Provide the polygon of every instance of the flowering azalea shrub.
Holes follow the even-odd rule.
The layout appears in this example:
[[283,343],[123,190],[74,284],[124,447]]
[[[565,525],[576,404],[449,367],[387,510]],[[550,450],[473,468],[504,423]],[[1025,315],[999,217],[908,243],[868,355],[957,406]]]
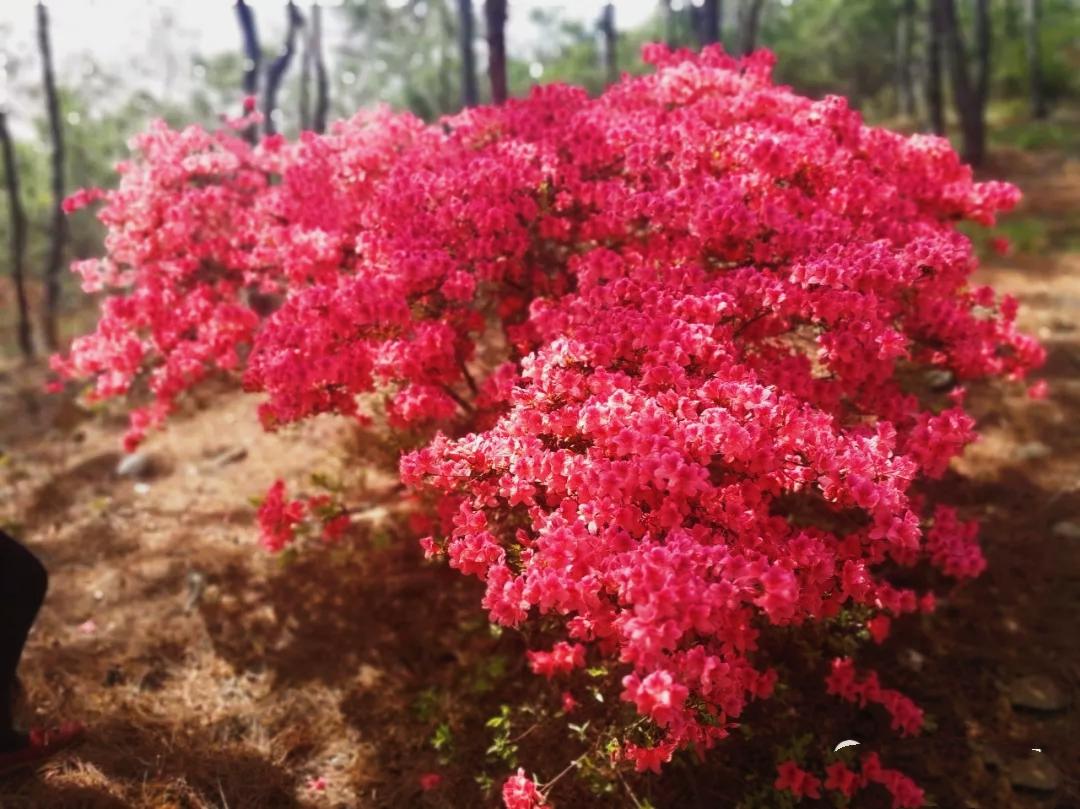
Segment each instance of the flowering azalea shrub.
[[[642,770],[658,770],[679,748],[707,749],[725,737],[750,701],[771,696],[778,674],[758,642],[772,628],[827,622],[844,610],[863,610],[875,641],[884,641],[892,617],[933,607],[933,596],[889,583],[888,570],[925,563],[956,579],[976,576],[985,565],[973,525],[924,490],[977,435],[963,404],[967,382],[988,376],[1020,380],[1043,359],[1039,344],[1015,330],[1016,302],[969,282],[977,260],[954,223],[965,218],[987,225],[1018,201],[1015,187],[975,181],[944,139],[869,128],[839,97],[810,101],[772,83],[767,52],[736,61],[713,47],[699,56],[648,46],[653,75],[624,79],[597,99],[564,85],[535,88],[528,99],[467,111],[428,127],[408,115],[378,111],[336,124],[326,136],[269,137],[254,149],[233,134],[155,127],[135,140],[136,160],[122,166],[119,189],[103,193],[108,256],[76,266],[89,290],[108,290],[97,332],[77,341],[55,367],[68,376],[94,378],[93,396],[108,397],[148,385],[153,404],[133,412],[129,446],[166,417],[181,393],[210,374],[235,371],[263,399],[258,412],[268,429],[327,411],[369,421],[372,395],[384,403],[387,424],[419,442],[401,458],[401,479],[433,504],[424,550],[485,583],[484,607],[498,625],[534,628],[549,644],[528,654],[533,672],[571,680],[589,666],[617,672],[620,698],[634,716],[609,754]],[[919,788],[872,757],[857,775],[840,763],[823,780],[787,761],[775,786],[801,796],[884,783],[898,807],[921,805]],[[839,658],[822,687],[845,700],[880,704],[903,735],[919,732],[923,714],[911,700]],[[284,548],[305,519],[324,520],[327,539],[342,533],[342,514],[319,499],[292,500],[278,484],[259,514],[268,546]],[[519,769],[502,791],[508,807],[540,807],[547,793]],[[949,372],[954,388],[937,396],[923,380],[928,370]]]

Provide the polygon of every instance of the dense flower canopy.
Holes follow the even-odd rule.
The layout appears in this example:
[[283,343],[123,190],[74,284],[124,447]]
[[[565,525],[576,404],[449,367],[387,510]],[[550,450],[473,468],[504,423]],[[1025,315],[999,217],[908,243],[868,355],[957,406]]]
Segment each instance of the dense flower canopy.
[[[976,433],[964,406],[964,383],[985,376],[1020,378],[1043,359],[1040,346],[1014,329],[1016,303],[969,283],[977,262],[957,220],[989,224],[1019,198],[1012,185],[976,182],[944,139],[867,127],[840,97],[812,101],[771,83],[769,53],[734,60],[715,47],[697,55],[648,46],[653,75],[624,79],[596,99],[566,86],[537,87],[527,99],[468,111],[429,126],[407,115],[376,111],[339,123],[326,136],[272,137],[253,149],[232,134],[156,127],[136,140],[137,153],[99,214],[109,228],[107,258],[78,266],[88,289],[111,289],[96,333],[78,340],[56,367],[69,375],[96,378],[96,396],[118,395],[145,378],[155,402],[132,416],[131,444],[166,416],[180,393],[213,371],[241,369],[246,388],[264,394],[260,414],[268,428],[326,411],[368,419],[361,393],[383,392],[391,426],[440,430],[427,445],[401,459],[404,482],[440,496],[438,531],[423,541],[428,552],[486,583],[485,609],[509,627],[544,616],[563,636],[530,657],[535,671],[555,677],[595,659],[623,669],[623,695],[653,730],[623,748],[641,769],[656,768],[680,746],[714,744],[751,699],[769,696],[777,676],[757,648],[764,627],[823,620],[854,604],[876,613],[875,638],[888,632],[888,616],[930,607],[930,599],[888,583],[882,567],[927,561],[953,577],[974,577],[984,566],[973,525],[921,495],[919,483],[939,476]],[[882,702],[902,733],[918,732],[922,715],[910,701],[838,660],[829,688],[846,698]],[[264,523],[278,548],[303,514],[276,491]],[[958,386],[935,396],[921,380],[929,368],[948,370]],[[517,806],[541,800],[520,776],[509,789]],[[810,793],[819,783],[788,768],[783,785]],[[273,312],[258,305],[259,294],[281,298]],[[850,778],[839,770],[828,777],[847,792]]]

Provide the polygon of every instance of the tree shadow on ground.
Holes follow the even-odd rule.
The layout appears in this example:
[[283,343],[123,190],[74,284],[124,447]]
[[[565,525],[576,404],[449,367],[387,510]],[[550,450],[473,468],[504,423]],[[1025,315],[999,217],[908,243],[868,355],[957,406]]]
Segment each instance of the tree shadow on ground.
[[207,740],[205,727],[185,726],[148,717],[102,718],[93,724],[86,741],[72,752],[36,771],[0,780],[0,805],[12,809],[48,807],[58,809],[110,809],[114,807],[151,806],[226,807],[230,809],[299,809],[303,806],[296,798],[296,774],[249,749]]
[[282,686],[314,681],[333,686],[354,679],[363,665],[411,678],[458,661],[456,634],[461,622],[477,614],[481,591],[478,584],[441,565],[426,564],[410,539],[395,538],[388,549],[339,553],[315,549],[262,578],[236,562],[207,575],[222,597],[200,604],[199,610],[217,653],[239,670],[270,671]]

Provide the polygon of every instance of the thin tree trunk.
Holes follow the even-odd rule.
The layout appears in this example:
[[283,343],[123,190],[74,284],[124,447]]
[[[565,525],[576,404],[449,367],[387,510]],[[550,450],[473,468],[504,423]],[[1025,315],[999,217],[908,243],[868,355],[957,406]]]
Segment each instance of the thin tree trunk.
[[300,130],[307,131],[311,129],[311,79],[314,56],[312,52],[312,29],[308,27],[303,38],[303,49],[299,81],[298,111]]
[[705,0],[702,13],[702,25],[700,38],[702,46],[721,42],[721,33],[723,9],[722,0]]
[[1024,27],[1031,112],[1035,119],[1044,119],[1048,113],[1042,79],[1041,35],[1041,0],[1024,0]]
[[953,93],[954,102],[961,125],[964,159],[975,166],[980,165],[985,157],[985,121],[984,117],[989,68],[989,37],[988,0],[975,0],[975,24],[978,73],[973,82],[968,72],[967,53],[955,6],[954,0],[935,0],[939,8],[939,16]]
[[740,8],[740,51],[744,56],[753,52],[757,46],[758,33],[764,0],[742,0]]
[[617,32],[615,20],[615,10],[614,3],[608,2],[603,8],[600,21],[600,28],[604,42],[604,55],[607,78],[610,83],[614,83],[619,78],[617,59]]
[[25,264],[26,218],[22,204],[17,165],[12,141],[7,125],[6,111],[0,110],[0,141],[2,145],[3,159],[10,214],[12,276],[16,299],[17,311],[17,340],[22,355],[28,360],[34,355],[29,308],[25,285],[24,268]]
[[489,73],[493,103],[502,105],[507,99],[508,95],[505,32],[507,17],[507,0],[485,0],[485,10],[489,56]]
[[64,195],[64,144],[59,102],[55,82],[49,36],[48,14],[44,3],[40,0],[37,6],[38,42],[43,65],[43,79],[53,151],[51,160],[53,207],[50,247],[44,272],[45,290],[43,329],[46,346],[52,351],[59,347],[57,319],[61,290],[60,273],[66,234],[66,220],[62,207]]
[[[243,78],[243,89],[245,97],[245,112],[254,110],[254,100],[257,96],[262,57],[255,23],[254,12],[244,0],[236,0],[235,8],[242,35],[245,60]],[[253,146],[258,139],[257,126],[251,125],[244,132],[245,137]]]
[[897,30],[897,106],[899,114],[911,119],[915,113],[915,97],[913,77],[912,54],[916,9],[916,0],[902,0],[901,4]]
[[479,96],[476,69],[476,62],[474,42],[475,34],[475,26],[473,6],[472,0],[458,0],[459,22],[458,26],[461,69],[462,102],[464,107],[473,107],[479,103]]
[[329,109],[329,84],[326,66],[323,54],[322,39],[322,8],[318,2],[313,2],[311,9],[311,25],[310,40],[313,54],[316,80],[316,96],[313,123],[314,132],[321,133],[326,132]]
[[[1004,39],[1008,40],[1021,35],[1020,18],[1020,14],[1015,0],[1004,0],[1004,6],[1002,15],[1003,23],[1003,33]],[[1024,1],[1026,7],[1027,0]]]
[[670,49],[676,46],[677,33],[676,26],[676,15],[671,0],[661,0],[663,9],[664,33],[665,42]]
[[455,14],[446,3],[441,2],[437,4],[437,9],[440,37],[437,45],[438,87],[438,95],[436,101],[437,111],[442,114],[452,111],[455,104],[451,82],[451,64],[453,57],[451,51],[457,47],[455,40],[456,29],[455,22]]
[[297,31],[303,24],[303,19],[293,0],[289,0],[286,7],[287,19],[287,27],[284,47],[278,56],[271,64],[268,70],[264,98],[263,120],[264,133],[268,135],[276,134],[276,125],[274,119],[279,88],[295,52],[296,37]]
[[937,0],[928,0],[926,54],[926,93],[928,124],[932,132],[943,137],[946,133],[942,69],[942,50],[940,16]]
[[989,5],[991,0],[974,0],[974,34],[976,53],[975,102],[978,108],[980,117],[984,117],[989,96],[991,73],[992,39],[992,24]]

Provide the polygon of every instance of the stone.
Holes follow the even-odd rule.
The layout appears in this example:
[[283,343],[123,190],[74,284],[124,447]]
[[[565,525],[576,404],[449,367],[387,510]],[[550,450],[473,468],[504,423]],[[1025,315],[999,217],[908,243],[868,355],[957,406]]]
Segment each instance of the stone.
[[1044,712],[1056,712],[1061,711],[1068,707],[1069,701],[1067,694],[1051,679],[1044,675],[1028,675],[1014,680],[1009,687],[1009,698],[1013,707]]
[[1014,458],[1019,461],[1030,461],[1045,458],[1052,454],[1052,449],[1044,443],[1037,441],[1032,441],[1019,446],[1014,452]]
[[1062,774],[1045,754],[1034,752],[1031,756],[1011,762],[1008,768],[1009,782],[1016,788],[1048,793],[1056,791],[1062,784]]
[[984,742],[975,742],[971,744],[973,751],[986,769],[995,772],[1003,770],[1005,766],[1005,762],[999,751],[991,744]]
[[1053,526],[1052,531],[1053,535],[1059,537],[1067,539],[1080,539],[1080,522],[1065,520],[1057,523]]
[[207,462],[207,467],[219,468],[242,461],[247,458],[248,452],[245,447],[239,446],[237,447],[227,448],[213,455]]
[[917,673],[921,672],[925,664],[926,660],[925,656],[913,649],[908,648],[901,653],[899,658],[901,665],[908,669]]
[[928,386],[933,392],[942,392],[951,389],[955,384],[956,380],[954,375],[951,371],[944,369],[932,369],[925,374],[925,379]]
[[154,467],[154,459],[149,453],[138,451],[127,455],[121,459],[116,468],[116,475],[120,477],[133,478],[143,478],[152,474]]

